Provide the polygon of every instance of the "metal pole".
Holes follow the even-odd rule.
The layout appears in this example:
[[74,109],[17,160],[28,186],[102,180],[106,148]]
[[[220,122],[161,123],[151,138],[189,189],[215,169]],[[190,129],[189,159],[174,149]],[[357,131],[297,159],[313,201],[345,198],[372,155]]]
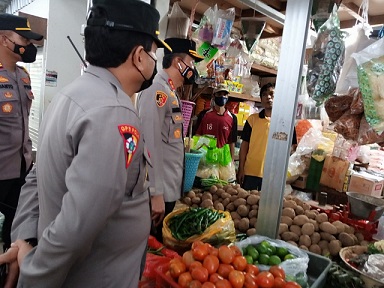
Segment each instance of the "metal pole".
[[292,141],[293,132],[302,67],[306,44],[310,16],[312,5],[312,0],[288,0],[287,5],[277,77],[276,82],[274,103],[273,106],[264,171],[257,225],[256,226],[257,234],[266,236],[272,238],[276,238],[279,226],[281,214],[290,149]]

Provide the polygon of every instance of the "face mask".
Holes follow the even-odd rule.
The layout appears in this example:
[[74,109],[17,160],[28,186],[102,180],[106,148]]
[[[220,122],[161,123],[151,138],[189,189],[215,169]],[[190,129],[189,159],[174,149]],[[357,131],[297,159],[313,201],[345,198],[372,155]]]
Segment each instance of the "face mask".
[[226,102],[227,104],[228,98],[223,96],[218,96],[220,97],[215,97],[214,100],[216,105],[221,107],[224,106],[225,106]]
[[27,63],[31,63],[35,61],[36,59],[37,49],[31,42],[29,45],[25,46],[20,45],[14,42],[7,37],[8,40],[14,44],[14,47],[13,52],[21,56],[22,62]]
[[149,56],[155,63],[154,68],[152,75],[149,79],[146,79],[140,70],[139,71],[142,76],[144,79],[144,80],[140,88],[137,92],[137,93],[144,90],[148,88],[152,85],[154,79],[157,73],[157,60],[156,60],[149,54],[145,51]]
[[[184,84],[191,84],[195,83],[196,78],[198,77],[198,73],[196,69],[194,69],[189,66],[183,61],[181,60],[186,66],[186,67],[183,72],[179,70],[180,74],[183,76],[184,80]],[[181,65],[179,65],[179,66],[181,70]]]

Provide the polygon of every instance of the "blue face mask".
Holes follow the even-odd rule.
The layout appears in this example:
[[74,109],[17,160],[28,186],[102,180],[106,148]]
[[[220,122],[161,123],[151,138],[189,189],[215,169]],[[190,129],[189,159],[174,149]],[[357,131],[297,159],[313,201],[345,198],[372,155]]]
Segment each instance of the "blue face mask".
[[224,106],[225,106],[226,102],[227,104],[228,98],[223,96],[217,96],[219,97],[215,97],[214,100],[216,105],[221,107]]

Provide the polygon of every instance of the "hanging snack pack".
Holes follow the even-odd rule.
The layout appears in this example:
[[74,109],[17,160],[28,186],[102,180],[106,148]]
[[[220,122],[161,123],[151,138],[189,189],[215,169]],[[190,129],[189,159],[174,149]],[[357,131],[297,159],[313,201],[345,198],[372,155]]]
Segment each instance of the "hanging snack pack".
[[313,48],[312,56],[309,60],[307,79],[307,86],[309,95],[316,101],[317,105],[320,105],[335,92],[336,86],[344,58],[344,52],[345,48],[344,43],[344,34],[340,29],[340,21],[337,15],[337,6],[335,5],[332,13],[327,21],[323,24],[319,30],[318,37]]
[[221,49],[225,49],[229,43],[231,30],[234,22],[235,16],[235,10],[234,8],[230,8],[226,10],[219,10],[217,14],[218,15],[217,20],[214,31],[213,39],[211,44],[220,48]]

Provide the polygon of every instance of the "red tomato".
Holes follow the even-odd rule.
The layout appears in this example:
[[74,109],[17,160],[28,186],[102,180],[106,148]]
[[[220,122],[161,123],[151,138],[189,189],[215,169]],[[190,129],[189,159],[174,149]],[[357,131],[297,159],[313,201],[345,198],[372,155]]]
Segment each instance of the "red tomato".
[[254,274],[250,273],[246,273],[245,275],[244,286],[246,288],[258,288],[258,287],[256,283],[256,276]]
[[283,288],[286,283],[286,282],[283,278],[277,277],[275,277],[274,280],[274,284],[273,288]]
[[198,261],[195,261],[190,264],[189,269],[190,272],[194,269],[198,267],[202,267],[202,263]]
[[285,288],[301,288],[301,284],[300,286],[298,283],[291,281],[289,282],[288,282],[282,287]]
[[259,273],[259,268],[255,265],[251,264],[247,264],[246,269],[245,267],[245,272],[248,273],[250,273],[254,275],[258,275]]
[[232,286],[228,280],[226,279],[222,279],[224,280],[220,280],[215,283],[216,287],[217,288],[232,288]]
[[234,267],[232,265],[228,264],[220,264],[218,269],[217,272],[220,275],[224,278],[228,278],[230,272],[234,270]]
[[190,264],[196,260],[193,258],[193,254],[191,250],[184,252],[183,256],[182,257],[183,261],[185,264],[187,268],[188,270],[190,265]]
[[202,283],[200,281],[196,280],[192,280],[189,284],[188,288],[200,288],[202,287]]
[[192,252],[194,259],[198,260],[203,261],[204,259],[208,254],[209,250],[208,251],[208,246],[204,244],[200,245],[198,245],[192,249]]
[[217,258],[218,256],[218,248],[212,246],[207,250],[209,250],[209,254],[212,255],[216,256]]
[[204,260],[203,263],[203,267],[205,267],[208,271],[209,274],[212,274],[216,272],[219,266],[219,261],[218,257],[211,255],[207,255]]
[[283,279],[285,279],[285,272],[280,266],[274,265],[276,266],[271,266],[269,270],[269,272],[271,272],[272,273],[274,277],[279,277]]
[[217,273],[214,273],[210,275],[209,280],[210,282],[215,283],[219,280],[225,279],[223,277]]
[[180,275],[178,279],[178,282],[179,286],[183,288],[187,288],[190,282],[193,280],[191,275],[190,272],[185,272],[181,274]]
[[271,272],[265,271],[261,271],[257,276],[256,282],[259,287],[262,288],[272,288],[274,285],[274,277]]
[[196,267],[198,268],[194,268],[191,272],[191,275],[194,280],[197,280],[203,283],[207,281],[208,281],[208,275],[209,277],[208,270],[206,268],[202,267]]
[[245,278],[244,274],[240,271],[234,270],[229,273],[228,279],[231,284],[233,288],[242,288],[244,284]]
[[196,247],[201,245],[205,245],[203,244],[205,243],[199,240],[198,241],[194,241],[192,244],[191,249],[192,250]]
[[173,278],[177,279],[180,275],[181,273],[186,272],[186,266],[181,260],[179,261],[174,261],[171,263],[170,261],[169,270],[170,274]]
[[233,267],[234,265],[235,270],[242,271],[244,271],[246,268],[248,263],[247,262],[246,258],[242,256],[235,256],[232,262]]
[[234,257],[234,254],[232,250],[227,246],[225,245],[223,245],[219,247],[218,251],[218,255],[221,262],[225,264],[229,264],[233,261]]
[[215,284],[214,284],[211,282],[205,282],[204,284],[203,282],[202,288],[216,288]]
[[241,251],[237,246],[233,245],[231,245],[230,248],[234,253],[235,256],[242,256],[242,252]]

